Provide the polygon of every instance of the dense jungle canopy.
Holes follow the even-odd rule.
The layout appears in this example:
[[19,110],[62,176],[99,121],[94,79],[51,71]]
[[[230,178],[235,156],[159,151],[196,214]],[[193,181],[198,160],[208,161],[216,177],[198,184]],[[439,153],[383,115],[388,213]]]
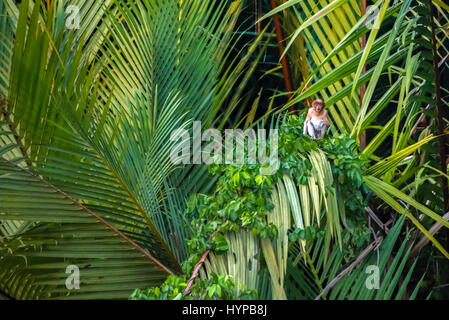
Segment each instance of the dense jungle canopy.
[[[449,193],[448,189],[449,5],[443,0],[45,0],[0,0],[0,299],[257,299],[294,300],[449,299]],[[267,173],[267,162],[251,161],[249,140],[238,138],[230,150],[244,148],[243,163],[224,160],[225,155],[215,150],[212,163],[203,162],[209,147],[226,145],[217,135],[232,130],[267,133],[254,147],[276,161],[276,169]],[[327,115],[329,125],[322,139],[311,138],[305,123],[314,112]],[[203,129],[214,128],[214,140],[195,135],[197,122]],[[183,161],[172,161],[175,152],[189,150]],[[323,99],[324,111],[315,111],[313,101]],[[184,144],[173,138],[176,132],[187,138]]]

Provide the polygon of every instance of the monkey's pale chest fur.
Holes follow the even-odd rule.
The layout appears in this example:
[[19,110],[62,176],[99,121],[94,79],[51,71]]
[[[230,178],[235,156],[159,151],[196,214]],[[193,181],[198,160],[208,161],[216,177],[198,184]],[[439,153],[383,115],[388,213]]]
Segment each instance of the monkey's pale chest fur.
[[310,108],[308,116],[304,123],[304,129],[303,133],[310,136],[314,140],[323,138],[329,126],[327,119],[327,112],[324,110],[319,113]]

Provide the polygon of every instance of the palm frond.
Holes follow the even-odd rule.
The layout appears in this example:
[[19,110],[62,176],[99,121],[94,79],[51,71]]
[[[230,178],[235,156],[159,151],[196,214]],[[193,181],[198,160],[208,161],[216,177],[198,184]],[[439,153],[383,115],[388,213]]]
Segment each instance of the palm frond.
[[[0,278],[0,285],[6,293],[18,299],[39,299],[126,298],[141,282],[151,285],[160,284],[171,271],[144,249],[128,238],[116,228],[98,215],[52,185],[28,171],[1,159],[0,166],[0,215],[2,220],[17,220],[33,222],[40,221],[24,232],[17,232],[5,242],[1,243]],[[66,272],[66,268],[71,265],[77,266],[80,271],[80,288],[70,291],[66,286],[66,281],[69,276]]]

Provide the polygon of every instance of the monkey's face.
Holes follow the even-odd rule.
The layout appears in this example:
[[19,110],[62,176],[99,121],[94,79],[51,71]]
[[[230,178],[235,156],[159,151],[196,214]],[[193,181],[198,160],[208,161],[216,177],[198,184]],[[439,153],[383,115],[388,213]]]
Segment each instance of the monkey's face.
[[319,113],[323,110],[323,106],[321,104],[317,103],[314,105],[314,110]]

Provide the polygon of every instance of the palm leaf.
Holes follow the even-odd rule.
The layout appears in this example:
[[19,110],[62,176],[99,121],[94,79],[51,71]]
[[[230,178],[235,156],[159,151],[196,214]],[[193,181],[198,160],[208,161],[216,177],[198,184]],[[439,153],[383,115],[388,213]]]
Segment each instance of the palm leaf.
[[[128,238],[116,228],[98,215],[52,185],[35,175],[1,159],[0,166],[0,215],[2,220],[40,221],[26,232],[18,232],[12,237],[1,244],[2,258],[0,262],[0,284],[4,291],[17,299],[92,298],[125,298],[140,284],[155,285],[160,284],[171,271],[144,249]],[[71,291],[66,288],[66,280],[68,276],[65,271],[68,265],[77,265],[80,270],[80,289]]]

